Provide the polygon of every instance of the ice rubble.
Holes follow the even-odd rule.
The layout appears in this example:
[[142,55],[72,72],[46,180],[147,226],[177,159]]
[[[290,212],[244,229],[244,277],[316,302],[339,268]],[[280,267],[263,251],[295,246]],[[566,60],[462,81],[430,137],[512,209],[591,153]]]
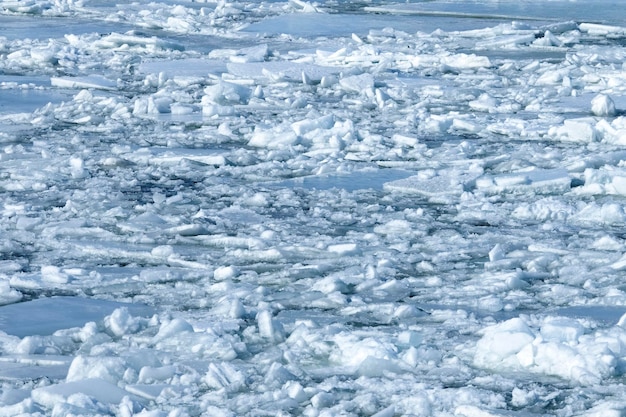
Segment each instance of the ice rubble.
[[74,33],[52,38],[44,35],[0,37],[0,70],[15,77],[0,76],[1,91],[59,93],[51,103],[33,108],[2,106],[0,121],[1,253],[0,306],[0,415],[310,415],[610,415],[624,412],[620,380],[624,372],[624,292],[620,277],[625,268],[621,228],[626,224],[623,144],[626,138],[623,24],[600,7],[578,4],[594,23],[580,22],[579,8],[557,1],[546,3],[544,15],[533,18],[521,4],[463,2],[463,10],[450,11],[448,2],[384,5],[346,12],[341,5],[302,2],[172,2],[107,6],[96,2],[1,2],[6,16],[68,19],[106,22],[110,31]]
[[524,371],[558,376],[585,385],[599,384],[602,380],[621,373],[625,334],[620,322],[611,328],[591,331],[578,320],[558,317],[549,317],[535,324],[521,317],[506,321],[485,329],[483,337],[477,343],[474,363],[478,366],[501,370]]

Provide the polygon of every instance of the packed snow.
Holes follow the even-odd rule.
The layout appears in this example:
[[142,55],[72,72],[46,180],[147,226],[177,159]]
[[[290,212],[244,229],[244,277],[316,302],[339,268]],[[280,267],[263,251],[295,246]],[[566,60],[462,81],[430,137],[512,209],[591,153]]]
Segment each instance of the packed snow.
[[0,0],[0,412],[0,416],[377,416],[620,416],[625,414],[624,381],[626,374],[626,208],[626,14],[616,0],[555,0],[309,1],[304,0],[108,2],[93,0]]

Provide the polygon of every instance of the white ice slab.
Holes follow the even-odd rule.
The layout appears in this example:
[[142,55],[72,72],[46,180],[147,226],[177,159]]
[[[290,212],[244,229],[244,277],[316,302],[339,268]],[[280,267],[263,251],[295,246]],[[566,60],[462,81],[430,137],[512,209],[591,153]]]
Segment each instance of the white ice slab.
[[584,117],[582,118],[568,119],[564,121],[562,126],[555,126],[549,129],[549,135],[552,136],[561,141],[567,142],[590,143],[598,140],[600,136],[595,126],[597,122],[593,117]]
[[116,309],[122,307],[127,307],[132,315],[149,315],[153,313],[153,309],[146,305],[122,303],[103,300],[64,296],[62,297],[43,298],[21,303],[18,303],[0,307],[0,331],[20,337],[32,335],[49,335],[58,330],[81,326],[90,321],[100,321]]
[[[592,115],[593,106],[592,101],[598,94],[593,93],[589,94],[583,94],[572,96],[571,95],[560,97],[549,103],[542,104],[545,111],[550,111],[561,114],[571,113],[574,115],[578,115],[582,116],[587,115]],[[609,96],[615,107],[618,112],[626,110],[626,97],[613,94]]]
[[32,398],[38,403],[47,407],[52,408],[57,404],[65,402],[71,396],[78,393],[86,395],[104,404],[119,404],[126,395],[136,401],[141,400],[141,398],[137,397],[105,380],[101,379],[87,379],[85,380],[70,382],[52,385],[35,389],[32,392]]
[[581,31],[589,33],[593,35],[622,35],[626,34],[626,26],[617,26],[604,24],[592,23],[583,23],[579,26]]
[[112,90],[117,88],[116,82],[99,75],[88,75],[90,76],[70,77],[51,77],[51,85],[55,87],[77,89],[89,89]]
[[459,196],[467,189],[472,187],[477,175],[469,173],[450,172],[442,171],[433,176],[415,175],[407,178],[389,182],[384,184],[384,190],[419,195],[428,197],[455,196]]
[[509,20],[540,20],[547,19],[538,14],[534,15],[514,14],[517,10],[497,7],[496,8],[485,5],[473,3],[471,7],[464,3],[456,4],[452,7],[438,2],[433,2],[435,7],[427,7],[432,5],[414,4],[394,4],[390,5],[366,7],[366,11],[377,13],[384,13],[404,15],[431,16],[479,19],[483,18]]
[[0,380],[16,381],[25,380],[31,380],[46,377],[55,380],[63,379],[67,374],[70,364],[73,358],[69,356],[43,355],[30,355],[8,356],[0,356]]
[[228,72],[233,75],[244,78],[267,78],[275,80],[303,81],[303,77],[308,77],[308,80],[315,82],[320,82],[322,78],[339,73],[342,69],[311,64],[291,62],[292,61],[271,61],[269,62],[254,62],[238,63],[232,62],[227,64]]
[[154,401],[161,395],[164,390],[170,390],[179,393],[183,391],[183,387],[167,384],[135,384],[131,385],[126,385],[125,390],[132,394],[136,395],[145,399]]
[[139,65],[138,70],[143,73],[148,74],[154,74],[165,73],[170,76],[191,77],[203,77],[209,74],[218,75],[227,72],[227,68],[225,62],[218,60],[195,58],[187,58],[189,59],[171,60],[160,60],[145,62]]
[[131,154],[124,156],[131,161],[137,163],[160,166],[175,166],[186,160],[208,165],[219,166],[224,165],[228,162],[220,150],[214,149],[168,148],[153,148],[149,150],[142,149]]
[[[71,99],[70,95],[60,91],[40,88],[32,88],[28,86],[20,87],[18,83],[14,88],[2,88],[0,95],[0,115],[23,113],[30,113],[39,108],[44,106],[49,103],[58,103],[62,101]],[[10,83],[12,82],[28,84],[41,83],[44,87],[49,85],[49,81],[46,77],[45,83],[42,78],[19,77],[0,76],[0,83]],[[15,117],[11,117],[13,122],[17,121]],[[24,78],[24,80],[19,79]]]
[[488,193],[513,192],[521,192],[528,191],[543,194],[563,193],[569,191],[571,187],[571,179],[566,169],[552,169],[548,170],[534,169],[529,171],[492,175],[486,175],[476,180],[476,188],[481,191]]
[[[0,16],[0,26],[3,30],[3,37],[10,39],[49,39],[60,38],[69,33],[77,35],[89,33],[100,33],[123,32],[131,29],[132,25],[117,22],[93,19],[85,19],[81,18],[69,19],[43,19],[37,16],[31,16],[10,14]],[[23,4],[28,2],[14,1],[14,5]],[[2,7],[5,7],[6,2],[2,2]]]
[[111,33],[98,41],[93,45],[99,48],[117,48],[140,47],[166,49],[178,50],[182,50],[186,49],[182,45],[164,40],[155,36],[149,37],[125,33],[126,34],[116,33]]
[[399,13],[395,15],[374,13],[373,9],[371,14],[361,14],[355,19],[355,15],[347,14],[306,13],[289,14],[273,17],[251,24],[243,30],[247,32],[266,34],[286,34],[305,37],[326,36],[349,36],[353,33],[362,35],[367,34],[372,30],[380,30],[386,28],[392,28],[409,33],[419,31],[429,33],[438,29],[451,30],[466,30],[482,28],[488,24],[493,25],[496,20],[488,16],[483,18],[465,19],[459,19],[455,16],[447,16],[439,14],[430,16],[426,19],[415,20],[415,16],[406,15]]
[[336,188],[352,191],[363,189],[371,189],[380,190],[390,181],[400,178],[404,178],[411,175],[411,172],[397,169],[382,169],[374,171],[359,171],[351,173],[339,174],[330,174],[314,176],[310,176],[283,181],[273,185],[284,186],[312,189],[325,190]]
[[593,320],[605,325],[614,325],[618,323],[620,319],[626,312],[626,307],[612,306],[591,305],[587,306],[577,306],[556,308],[547,310],[547,314],[552,315],[572,318],[587,319]]
[[[518,20],[557,21],[580,20],[581,16],[588,21],[620,22],[620,18],[613,12],[615,3],[610,0],[602,0],[591,2],[577,2],[576,7],[572,7],[569,1],[552,1],[542,2],[539,8],[536,3],[527,1],[487,1],[483,2],[471,1],[450,2],[443,0],[434,1],[420,1],[412,3],[405,3],[389,4],[366,7],[365,10],[378,13],[386,13],[398,15],[416,15],[438,17],[454,17],[458,19],[489,19]],[[590,25],[583,30],[590,30],[598,26],[604,27],[607,25]]]

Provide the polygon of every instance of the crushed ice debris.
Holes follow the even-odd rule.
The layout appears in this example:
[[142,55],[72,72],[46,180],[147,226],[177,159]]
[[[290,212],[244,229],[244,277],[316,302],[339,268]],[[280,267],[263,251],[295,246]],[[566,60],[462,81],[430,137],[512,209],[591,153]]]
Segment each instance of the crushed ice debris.
[[0,2],[0,361],[0,415],[232,416],[236,415],[499,416],[624,414],[623,387],[626,334],[625,248],[626,136],[623,20],[611,0],[575,3],[554,0],[529,8],[527,2],[436,1],[390,4],[326,1],[227,1],[107,2],[31,0]]

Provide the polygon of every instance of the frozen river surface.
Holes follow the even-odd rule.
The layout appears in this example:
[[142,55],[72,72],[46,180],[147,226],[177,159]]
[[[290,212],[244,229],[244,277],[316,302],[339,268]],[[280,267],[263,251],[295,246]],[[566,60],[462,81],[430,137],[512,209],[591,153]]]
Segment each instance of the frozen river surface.
[[327,1],[112,2],[83,0],[0,0],[0,416],[380,416],[618,416],[626,414],[626,208],[626,13],[620,1]]

